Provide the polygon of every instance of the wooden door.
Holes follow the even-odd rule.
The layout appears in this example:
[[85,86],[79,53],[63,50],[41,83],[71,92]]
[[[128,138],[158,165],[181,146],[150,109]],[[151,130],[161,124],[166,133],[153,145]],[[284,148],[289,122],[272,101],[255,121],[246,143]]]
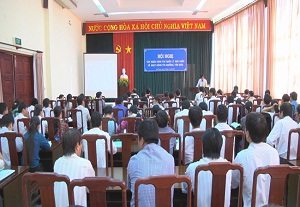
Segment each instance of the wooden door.
[[13,55],[11,54],[0,53],[0,67],[2,83],[3,95],[3,99],[4,101],[8,106],[10,109],[15,99],[14,93],[15,95],[14,88],[14,83],[13,64]]

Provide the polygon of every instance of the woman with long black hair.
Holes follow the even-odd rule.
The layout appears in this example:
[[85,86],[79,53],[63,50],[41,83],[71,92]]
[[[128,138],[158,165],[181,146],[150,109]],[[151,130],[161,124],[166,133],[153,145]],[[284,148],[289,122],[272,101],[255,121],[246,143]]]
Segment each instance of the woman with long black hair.
[[24,136],[25,140],[25,146],[26,146],[28,162],[30,167],[28,172],[42,171],[42,167],[41,167],[39,162],[40,160],[39,153],[40,149],[49,150],[50,146],[45,136],[38,131],[40,126],[40,119],[36,116],[31,117],[30,126],[27,133],[26,131]]

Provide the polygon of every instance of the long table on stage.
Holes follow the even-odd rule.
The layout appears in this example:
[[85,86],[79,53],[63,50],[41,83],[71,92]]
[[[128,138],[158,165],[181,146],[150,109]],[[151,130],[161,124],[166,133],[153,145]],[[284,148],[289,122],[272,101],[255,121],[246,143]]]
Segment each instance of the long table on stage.
[[22,178],[25,173],[27,173],[29,168],[26,166],[13,166],[9,167],[5,167],[5,169],[10,169],[15,170],[15,172],[7,177],[0,181],[0,192],[2,197],[4,201],[4,207],[22,207],[23,205],[22,190]]

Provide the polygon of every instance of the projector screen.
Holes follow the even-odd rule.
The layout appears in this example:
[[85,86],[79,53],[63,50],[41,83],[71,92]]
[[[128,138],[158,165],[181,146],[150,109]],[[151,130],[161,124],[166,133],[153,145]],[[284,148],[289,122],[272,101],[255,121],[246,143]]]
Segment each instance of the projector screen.
[[107,98],[117,98],[117,85],[118,87],[117,78],[117,54],[84,54],[85,76],[85,95],[95,97],[97,91],[101,91],[103,96]]
[[144,51],[144,72],[154,72],[179,71],[186,71],[187,69],[187,48],[145,48]]

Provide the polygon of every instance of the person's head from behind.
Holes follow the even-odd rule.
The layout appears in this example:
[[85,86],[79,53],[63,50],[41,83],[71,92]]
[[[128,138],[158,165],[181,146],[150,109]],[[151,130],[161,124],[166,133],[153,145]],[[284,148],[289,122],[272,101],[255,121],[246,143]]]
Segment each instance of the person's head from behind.
[[279,116],[280,118],[284,118],[284,117],[288,116],[292,118],[293,116],[293,109],[291,104],[289,103],[282,103],[279,110]]
[[244,90],[244,95],[248,95],[249,94],[249,90],[247,89]]
[[160,97],[159,96],[155,96],[153,100],[153,104],[159,104],[160,100]]
[[35,104],[34,111],[34,116],[43,116],[43,109],[42,105],[38,104],[36,106]]
[[59,100],[64,99],[65,99],[64,95],[62,94],[61,93],[58,97],[58,99],[61,99]]
[[271,95],[270,92],[271,91],[267,89],[266,91],[265,89],[265,94]]
[[6,103],[2,102],[0,104],[0,114],[4,115],[8,113],[8,108]]
[[209,91],[209,97],[215,96],[216,92],[215,88],[210,88]]
[[142,91],[140,96],[142,97],[147,95],[146,94],[144,91],[143,91]]
[[273,109],[275,113],[279,113],[278,101],[274,99],[271,101],[271,106],[273,106]]
[[122,99],[123,97],[123,101],[127,101],[128,99],[128,98],[127,94],[123,94]]
[[132,105],[129,110],[129,114],[132,115],[133,114],[137,114],[138,113],[138,109],[137,106],[133,105]]
[[204,74],[200,74],[202,75],[200,77],[203,81],[205,77],[204,78]]
[[249,92],[250,97],[253,97],[254,96],[254,92],[252,90],[250,91]]
[[227,99],[227,103],[229,104],[234,102],[234,97],[232,96],[228,96]]
[[175,93],[177,97],[181,95],[181,90],[179,89],[178,88],[175,92]]
[[164,97],[167,98],[169,97],[169,92],[167,91],[165,92],[164,93]]
[[37,132],[40,125],[40,120],[38,116],[33,116],[30,120],[30,125],[28,131],[28,133],[33,133]]
[[162,109],[158,106],[160,105],[153,105],[153,115],[156,116],[158,111]]
[[63,146],[63,155],[66,156],[70,156],[75,153],[78,157],[79,156],[81,155],[82,145],[82,139],[80,134],[78,130],[76,129],[68,129],[63,135],[62,148]]
[[199,128],[202,120],[202,116],[203,116],[201,108],[197,106],[192,106],[194,107],[191,107],[188,114],[190,121],[191,124],[193,128]]
[[222,95],[222,93],[223,93],[221,89],[220,88],[217,92],[217,95]]
[[68,101],[72,100],[72,96],[73,95],[69,94],[67,96],[67,101]]
[[217,108],[217,113],[216,111],[217,115],[218,123],[225,123],[227,121],[228,115],[228,108],[223,104],[219,105]]
[[206,103],[204,102],[200,102],[199,106],[201,109],[202,110],[207,111],[208,109],[208,107]]
[[205,87],[201,86],[199,87],[199,91],[203,93],[204,92],[204,88]]
[[169,93],[169,98],[172,99],[174,98],[174,93],[172,92]]
[[146,90],[146,94],[151,94],[151,90],[148,86],[148,88],[146,88],[145,92]]
[[54,117],[61,118],[62,118],[62,108],[60,106],[56,106],[54,109]]
[[234,99],[235,97],[236,99],[237,93],[234,89],[231,93],[231,95]]
[[182,100],[182,110],[187,109],[191,108],[190,107],[190,102],[188,100],[184,100],[183,102]]
[[245,104],[245,113],[248,114],[252,112],[252,109],[253,105],[251,101],[247,101]]
[[213,159],[217,159],[220,157],[220,153],[222,145],[223,140],[221,135],[218,129],[214,128],[209,128],[211,129],[206,130],[205,134],[204,132],[202,143],[203,141],[203,153],[204,157],[207,157]]
[[236,104],[242,104],[242,102],[241,98],[239,98],[236,100]]
[[139,104],[139,99],[138,98],[134,98],[133,101],[133,105],[138,106]]
[[132,91],[132,93],[137,93],[137,89],[135,88],[133,88]]
[[2,121],[2,127],[5,127],[9,129],[7,130],[13,130],[14,120],[13,116],[10,114],[5,114],[2,118],[1,123]]
[[238,86],[234,86],[234,92],[235,90],[237,94],[238,92]]
[[106,107],[105,105],[104,112],[105,117],[111,117],[112,119],[113,109],[111,105],[107,105]]
[[146,96],[142,96],[141,101],[145,101],[148,102],[148,98]]
[[264,103],[265,105],[269,105],[271,103],[272,99],[272,97],[270,95],[266,94],[265,93],[264,99]]
[[290,98],[288,94],[284,94],[282,97],[282,102],[289,102],[290,100]]
[[290,100],[293,101],[297,101],[297,94],[294,90],[294,92],[291,92],[290,95]]
[[131,93],[132,92],[128,91],[126,93],[128,97],[131,97]]
[[23,114],[24,116],[28,116],[28,110],[27,105],[23,102],[19,104],[18,108],[18,112]]
[[123,103],[123,98],[122,97],[118,97],[116,100],[116,104],[119,105]]
[[156,115],[156,121],[158,125],[158,127],[163,128],[167,127],[169,120],[168,113],[167,115],[166,111],[162,110],[159,110]]
[[38,104],[38,102],[37,98],[32,98],[31,103],[32,106],[34,106]]
[[80,95],[77,97],[77,101],[78,107],[80,105],[84,105],[84,96]]
[[50,106],[50,102],[49,98],[45,98],[43,101],[43,107],[47,108],[48,107]]
[[151,119],[145,119],[140,123],[137,131],[139,138],[139,145],[142,149],[145,145],[152,143],[157,144],[158,142],[158,127],[157,122]]
[[268,129],[267,124],[267,122],[265,118],[261,113],[253,112],[251,113],[249,113],[246,117],[246,138],[249,143],[253,142],[255,143],[259,143],[265,140],[267,136]]
[[102,117],[100,113],[96,111],[96,112],[93,113],[91,117],[92,126],[93,128],[100,127],[101,125],[101,123]]
[[96,98],[102,98],[102,92],[100,91],[96,93]]

